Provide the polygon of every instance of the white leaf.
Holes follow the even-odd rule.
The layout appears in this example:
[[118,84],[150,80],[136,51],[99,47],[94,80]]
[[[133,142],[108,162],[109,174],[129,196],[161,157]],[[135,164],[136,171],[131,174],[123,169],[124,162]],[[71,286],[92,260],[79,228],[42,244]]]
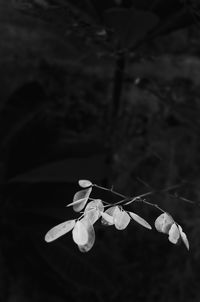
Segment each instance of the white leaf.
[[85,188],[92,186],[92,185],[91,181],[87,180],[79,180],[78,183],[80,187]]
[[91,223],[93,224],[98,220],[101,215],[101,211],[102,212],[104,211],[104,207],[102,201],[99,199],[95,199],[88,203],[84,211],[84,217],[85,217],[90,220]]
[[77,221],[72,232],[72,236],[74,241],[77,245],[83,245],[87,244],[88,240],[88,233],[87,229],[84,224],[80,221]]
[[81,199],[76,200],[78,201],[74,201],[71,203],[67,204],[67,208],[68,207],[81,204],[85,199],[85,198]]
[[114,223],[114,221],[113,216],[110,215],[105,212],[102,212],[101,215],[103,219],[102,220],[102,224],[109,225],[113,225]]
[[155,227],[157,230],[158,231],[163,233],[168,234],[171,227],[174,222],[174,219],[169,214],[165,212],[166,213],[164,213],[157,217],[157,219],[155,221]]
[[[110,218],[106,216],[108,219],[104,219],[104,218],[102,215],[101,223],[108,226],[109,225],[113,225],[114,223],[113,217],[113,213],[114,213],[117,207],[118,206],[113,206],[109,208],[103,213],[105,213],[112,217],[111,220]],[[108,221],[110,220],[110,222]]]
[[126,213],[127,212],[118,208],[120,207],[117,207],[117,210],[116,208],[113,214],[113,216],[115,227],[119,230],[124,230],[128,225],[130,221],[130,216]]
[[95,233],[93,225],[91,224],[89,220],[88,221],[85,217],[80,220],[85,226],[87,230],[88,234],[88,242],[86,244],[82,245],[78,245],[79,250],[82,252],[88,252],[93,246],[95,242]]
[[130,215],[133,219],[134,220],[138,223],[142,225],[144,227],[148,229],[152,229],[151,225],[144,219],[138,215],[132,212],[129,212]]
[[72,230],[75,225],[75,220],[68,220],[70,221],[66,221],[56,226],[49,230],[45,236],[45,240],[46,242],[50,242],[55,240],[65,234]]
[[[107,225],[105,226],[112,225],[114,224],[113,215],[114,211],[116,210],[117,206],[113,206],[109,208],[104,212],[104,213],[108,214],[104,217],[106,217],[105,220],[102,214],[102,221],[101,219],[102,224]],[[111,217],[106,216],[108,215]]]
[[169,231],[169,236],[168,238],[171,243],[176,244],[178,241],[180,237],[180,234],[179,229],[176,224],[177,223],[173,223]]
[[68,206],[73,206],[74,211],[76,212],[80,212],[85,206],[87,202],[91,192],[92,191],[92,187],[89,188],[84,190],[81,190],[75,193],[73,200],[74,201],[66,206],[70,207]]
[[188,250],[189,250],[189,242],[186,235],[183,231],[181,226],[179,224],[178,226],[180,233],[181,238],[185,245]]

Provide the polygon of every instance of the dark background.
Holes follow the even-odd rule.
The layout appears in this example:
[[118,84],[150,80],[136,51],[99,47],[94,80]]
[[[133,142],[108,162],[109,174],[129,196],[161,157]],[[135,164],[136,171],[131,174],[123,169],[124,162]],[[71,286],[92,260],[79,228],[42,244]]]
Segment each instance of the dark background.
[[[161,301],[199,301],[200,235],[199,205],[200,163],[200,31],[199,24],[200,4],[196,1],[129,0],[125,1],[106,1],[88,0],[80,1],[48,0],[0,0],[0,177],[1,181],[0,238],[0,301],[18,302],[109,301]],[[76,216],[71,209],[65,207],[78,189],[77,181],[82,178],[89,179],[95,183],[109,187],[113,185],[116,190],[126,195],[136,196],[152,189],[161,190],[180,183],[176,190],[152,195],[146,200],[157,204],[170,213],[183,228],[190,242],[189,253],[183,244],[175,246],[168,242],[167,236],[153,230],[149,231],[132,222],[125,231],[118,231],[111,227],[103,227],[99,222],[95,225],[96,241],[91,251],[84,254],[79,251],[69,234],[50,244],[44,241],[45,234],[53,226]],[[152,207],[142,205],[134,208],[136,212],[153,224],[160,212]],[[97,198],[102,196],[100,191],[94,189],[92,196]],[[111,193],[103,197],[110,202],[115,201]]]

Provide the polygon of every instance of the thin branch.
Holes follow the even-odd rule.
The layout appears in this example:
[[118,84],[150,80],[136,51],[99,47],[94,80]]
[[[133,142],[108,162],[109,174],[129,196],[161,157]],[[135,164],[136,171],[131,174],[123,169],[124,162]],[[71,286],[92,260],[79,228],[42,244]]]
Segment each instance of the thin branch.
[[134,197],[129,197],[115,191],[114,191],[112,187],[111,189],[107,188],[94,184],[92,186],[112,193],[117,196],[122,197],[123,199],[113,204],[104,201],[104,202],[107,206],[114,206],[121,205],[125,206],[137,201],[139,201],[149,205],[156,208],[162,212],[164,213],[165,211],[161,207],[156,204],[151,203],[147,201],[143,197],[149,196],[154,194],[162,192],[166,192],[181,186],[182,184],[173,185],[173,186],[166,188],[162,190],[153,190],[139,195]]
[[181,196],[179,196],[176,192],[173,196],[173,194],[168,194],[171,198],[176,199],[178,199],[187,203],[191,204],[195,206],[200,207],[200,202],[196,201],[193,201]]
[[[125,198],[127,199],[128,197],[124,195],[113,190],[113,188],[109,189],[98,185],[97,184],[93,184],[93,188],[94,187],[104,190],[104,191],[108,191],[120,197]],[[131,198],[130,196],[129,198]]]
[[139,200],[137,201],[142,201],[144,203],[156,208],[157,209],[164,213],[167,211],[163,210],[160,206],[157,205],[159,204],[154,204],[149,202],[144,199]]

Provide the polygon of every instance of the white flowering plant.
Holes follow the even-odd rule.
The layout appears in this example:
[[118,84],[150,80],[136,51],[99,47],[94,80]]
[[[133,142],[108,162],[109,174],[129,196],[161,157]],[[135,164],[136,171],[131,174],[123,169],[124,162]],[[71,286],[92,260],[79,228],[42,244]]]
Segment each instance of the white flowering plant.
[[[150,230],[153,228],[147,221],[137,214],[131,211],[126,210],[126,206],[134,202],[139,201],[154,207],[162,212],[155,221],[155,228],[157,231],[167,235],[170,242],[176,245],[182,241],[189,251],[189,242],[186,235],[183,231],[182,227],[172,218],[172,216],[156,204],[151,203],[145,199],[145,196],[152,194],[152,191],[133,197],[128,197],[113,190],[94,184],[88,180],[79,180],[79,185],[82,189],[80,191],[76,192],[73,198],[73,202],[67,205],[67,207],[73,207],[74,212],[81,213],[78,218],[71,219],[61,223],[52,228],[45,234],[45,242],[51,242],[71,231],[73,240],[77,245],[81,252],[88,252],[93,246],[95,242],[95,236],[94,225],[100,218],[102,224],[105,226],[113,226],[118,230],[122,230],[126,229],[130,222],[133,220],[142,226]],[[115,203],[110,203],[101,199],[95,199],[90,197],[93,187],[112,192],[114,194],[122,198],[121,200]]]

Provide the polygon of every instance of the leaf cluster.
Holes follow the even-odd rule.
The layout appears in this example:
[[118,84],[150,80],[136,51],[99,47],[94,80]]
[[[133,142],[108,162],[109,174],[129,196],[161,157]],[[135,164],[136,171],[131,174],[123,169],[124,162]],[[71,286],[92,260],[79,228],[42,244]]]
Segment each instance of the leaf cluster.
[[[93,246],[95,242],[95,236],[94,225],[101,217],[101,223],[105,226],[114,226],[118,230],[122,230],[126,229],[132,219],[139,224],[150,230],[152,229],[151,225],[143,218],[131,211],[125,210],[125,206],[137,200],[142,198],[142,196],[138,196],[133,198],[126,197],[121,194],[112,190],[110,191],[119,196],[123,197],[123,199],[113,204],[107,202],[100,199],[94,199],[90,197],[90,195],[94,186],[104,190],[110,190],[108,189],[94,184],[88,180],[79,180],[79,184],[83,189],[75,193],[73,200],[73,202],[67,205],[68,207],[72,206],[74,211],[78,213],[83,211],[81,215],[76,219],[68,220],[50,229],[45,236],[45,242],[51,242],[71,231],[73,240],[77,245],[81,252],[88,252]],[[167,235],[170,242],[177,245],[182,240],[189,251],[189,243],[186,235],[183,231],[181,226],[175,222],[171,215],[168,214],[156,205],[143,200],[144,203],[152,205],[163,212],[155,221],[155,226],[156,230]]]

